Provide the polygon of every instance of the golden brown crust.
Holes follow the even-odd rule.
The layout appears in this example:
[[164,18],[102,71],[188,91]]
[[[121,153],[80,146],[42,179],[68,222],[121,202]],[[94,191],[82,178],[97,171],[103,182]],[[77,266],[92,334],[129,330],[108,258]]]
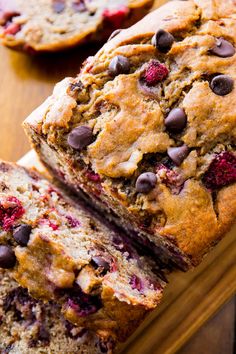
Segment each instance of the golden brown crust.
[[[218,38],[223,38],[235,47],[236,29],[236,9],[233,1],[199,1],[172,1],[147,16],[137,24],[123,31],[104,46],[95,57],[89,59],[76,80],[68,79],[57,85],[53,95],[44,106],[44,112],[39,110],[28,119],[25,124],[32,134],[41,157],[48,165],[64,173],[66,182],[72,185],[78,185],[88,194],[92,194],[94,184],[84,178],[78,159],[84,164],[82,169],[91,168],[101,176],[103,189],[99,197],[103,205],[108,205],[122,220],[145,232],[148,238],[155,243],[166,242],[187,257],[193,265],[200,262],[204,254],[216,243],[235,221],[235,203],[227,203],[228,194],[234,193],[235,184],[222,182],[215,188],[204,181],[205,175],[211,167],[211,163],[225,152],[235,161],[236,117],[236,54],[225,57],[214,55],[211,51]],[[169,75],[151,94],[140,88],[140,78],[148,63],[158,59],[169,69]],[[95,138],[93,143],[79,153],[67,146],[65,140],[71,130],[78,125],[87,125],[92,128]],[[179,106],[187,114],[187,126],[180,135],[168,134],[164,123],[169,111]],[[177,39],[167,54],[157,52],[151,42],[152,35],[160,28],[170,32]],[[179,166],[165,165],[166,161],[165,151],[169,148],[179,146],[184,143],[188,145],[190,153]],[[131,64],[131,72],[127,75],[109,76],[108,68],[112,58],[118,55],[126,56]],[[143,171],[156,173],[157,183],[154,189],[147,194],[136,193],[135,184],[138,177]],[[228,75],[234,84],[229,93],[221,96],[215,93],[211,86],[211,80],[218,74]],[[68,113],[62,105],[62,115],[58,109],[62,97],[70,97],[72,104],[76,106],[73,112]],[[81,90],[77,94],[70,88],[77,83],[81,84]],[[49,152],[51,148],[54,158],[50,161]],[[37,120],[37,134],[33,135],[36,128]],[[49,150],[45,153],[47,143]],[[235,169],[234,161],[231,168]],[[44,146],[41,150],[41,140]],[[212,176],[216,173],[213,168]]]

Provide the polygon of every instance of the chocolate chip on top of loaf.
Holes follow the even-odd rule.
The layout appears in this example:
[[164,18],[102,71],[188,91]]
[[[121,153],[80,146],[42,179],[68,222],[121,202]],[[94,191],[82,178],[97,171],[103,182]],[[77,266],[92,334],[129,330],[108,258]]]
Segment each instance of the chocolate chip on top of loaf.
[[102,223],[93,213],[77,200],[78,206],[63,195],[47,181],[34,172],[12,164],[0,162],[0,268],[7,270],[21,286],[27,289],[33,297],[48,302],[52,300],[59,304],[66,319],[78,326],[92,330],[106,340],[111,337],[115,340],[123,341],[135,330],[146,314],[157,306],[162,296],[165,279],[159,266],[155,264],[145,255],[143,250],[138,252],[130,241],[119,231]]
[[[236,154],[235,150],[236,134],[236,42],[236,6],[233,0],[196,0],[192,1],[172,1],[147,16],[137,24],[115,35],[95,56],[88,59],[77,78],[67,78],[57,85],[52,96],[26,120],[25,127],[41,159],[54,174],[77,191],[85,193],[92,203],[106,211],[108,216],[127,229],[142,245],[146,245],[157,255],[162,257],[169,267],[173,262],[182,269],[198,264],[202,258],[230,227],[236,218]],[[76,134],[77,146],[73,145],[68,137],[75,135],[82,127],[90,132],[88,137]]]
[[32,298],[27,291],[18,285],[9,275],[7,271],[0,270],[0,353],[19,354],[38,354],[59,353],[82,354],[99,354],[104,353],[111,354],[113,351],[114,343],[112,339],[106,340],[97,336],[93,333],[83,328],[74,326],[63,318],[61,315],[59,306],[55,303],[45,304]]
[[24,50],[31,54],[40,51],[51,51],[60,50],[74,46],[80,43],[87,42],[93,40],[103,40],[107,39],[111,32],[117,29],[126,27],[137,21],[145,15],[153,3],[153,0],[91,0],[7,0],[0,0],[0,37],[3,44],[13,48]]

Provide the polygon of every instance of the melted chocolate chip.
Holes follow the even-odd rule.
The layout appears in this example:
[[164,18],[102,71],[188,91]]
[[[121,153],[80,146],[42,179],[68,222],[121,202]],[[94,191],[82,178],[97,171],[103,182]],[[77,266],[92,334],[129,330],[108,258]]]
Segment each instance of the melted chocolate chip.
[[165,120],[165,125],[167,130],[174,133],[178,133],[182,131],[186,126],[187,122],[187,117],[185,111],[181,108],[174,108],[174,109],[170,111],[170,112]]
[[21,225],[15,229],[13,233],[13,237],[17,243],[21,246],[27,246],[27,245],[29,241],[30,236],[32,229],[31,225],[23,224]]
[[233,90],[234,84],[234,80],[230,77],[226,75],[216,75],[212,80],[210,84],[210,86],[212,90],[215,94],[220,96],[224,96],[228,94]]
[[77,150],[81,150],[92,143],[93,141],[93,132],[91,128],[86,126],[80,126],[76,128],[72,130],[72,131],[69,135],[67,140],[69,145],[74,149]]
[[83,12],[87,11],[87,8],[84,0],[76,0],[78,1],[74,1],[72,4],[72,7],[75,12]]
[[235,49],[233,45],[229,42],[222,38],[220,38],[216,40],[216,42],[215,46],[211,49],[208,51],[212,54],[223,58],[232,57],[235,53]]
[[13,250],[9,246],[1,245],[0,248],[0,268],[7,269],[13,268],[15,266],[16,262],[16,258]]
[[109,69],[108,70],[110,75],[112,76],[116,76],[120,74],[125,74],[129,73],[130,69],[130,64],[129,59],[123,56],[119,55],[116,55],[111,61],[109,65]]
[[157,33],[153,36],[152,41],[153,46],[155,46],[159,51],[163,53],[167,53],[171,48],[175,40],[172,34],[162,29],[161,29],[157,31]]
[[112,33],[108,39],[108,41],[109,41],[119,34],[122,30],[123,29],[116,29],[116,30],[112,32]]
[[168,155],[175,164],[175,165],[180,166],[184,160],[188,155],[189,154],[189,150],[188,146],[184,144],[185,145],[183,145],[179,147],[172,147],[167,150]]
[[108,262],[103,258],[100,256],[94,256],[92,259],[92,264],[97,268],[103,268],[104,273],[105,272],[108,272],[110,270],[110,266]]
[[39,341],[46,343],[44,344],[49,344],[50,340],[50,334],[48,330],[44,325],[45,324],[41,324],[38,330],[38,334],[37,336]]
[[147,172],[142,174],[141,174],[138,178],[136,182],[136,191],[140,193],[149,193],[153,188],[154,190],[157,180],[157,178],[155,174],[151,172]]
[[54,12],[58,13],[58,14],[63,12],[65,8],[65,0],[53,0],[52,3],[52,7]]

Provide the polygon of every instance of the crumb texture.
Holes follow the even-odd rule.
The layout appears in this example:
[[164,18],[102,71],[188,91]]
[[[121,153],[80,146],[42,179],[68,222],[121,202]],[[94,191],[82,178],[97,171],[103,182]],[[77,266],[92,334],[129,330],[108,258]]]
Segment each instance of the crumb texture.
[[[149,311],[156,307],[161,298],[165,281],[161,280],[161,272],[157,266],[143,254],[137,252],[135,248],[123,233],[102,223],[88,208],[77,199],[78,206],[64,195],[47,181],[43,179],[36,173],[15,165],[0,162],[0,268],[8,269],[16,281],[34,297],[47,303],[53,301],[59,305],[65,318],[77,326],[92,330],[106,340],[112,337],[116,340],[123,341],[133,332]],[[137,277],[137,282],[133,283],[133,277]]]
[[112,353],[112,344],[105,341],[86,329],[74,326],[67,321],[61,316],[60,309],[55,303],[45,304],[32,298],[25,289],[19,287],[17,283],[11,279],[9,275],[6,271],[0,270],[0,353],[19,354],[57,353],[74,354],[91,354]]

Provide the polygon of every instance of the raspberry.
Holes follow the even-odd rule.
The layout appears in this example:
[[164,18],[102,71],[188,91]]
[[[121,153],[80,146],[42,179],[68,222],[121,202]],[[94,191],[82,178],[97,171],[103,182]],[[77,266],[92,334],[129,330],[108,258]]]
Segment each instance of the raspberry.
[[21,203],[17,198],[13,196],[10,196],[0,202],[0,226],[5,230],[3,231],[8,231],[13,225],[15,221],[21,217],[25,212],[25,211]]
[[58,230],[59,226],[54,223],[53,223],[49,220],[48,224],[50,228],[51,227],[53,230],[54,231]]
[[72,289],[67,301],[67,305],[72,309],[81,317],[85,317],[96,312],[100,309],[102,305],[100,300],[99,297],[86,294],[79,288],[75,288],[77,289]]
[[87,171],[86,173],[86,177],[91,181],[96,182],[100,182],[101,180],[100,176],[98,176],[100,175],[92,171]]
[[208,170],[204,175],[202,180],[205,185],[208,189],[213,190],[226,186],[232,183],[236,182],[236,158],[232,153],[228,152],[225,152],[218,154],[215,158],[211,163]]
[[129,11],[129,10],[126,6],[122,6],[118,9],[105,9],[103,13],[103,18],[114,26],[114,28],[118,28],[121,26],[123,21],[127,15]]
[[166,66],[163,64],[156,60],[151,60],[148,65],[142,77],[142,78],[145,82],[147,86],[153,86],[162,81],[168,76],[169,72]]
[[76,219],[73,217],[69,215],[67,215],[66,218],[68,222],[70,227],[74,228],[78,226],[80,226],[80,222]]
[[5,35],[9,34],[10,35],[14,35],[20,31],[21,29],[21,25],[16,23],[9,23],[8,25],[7,23],[5,30],[4,28],[4,33]]
[[40,219],[39,222],[40,225],[46,225],[50,227],[50,229],[51,227],[53,231],[57,231],[59,228],[59,226],[58,225],[54,223],[50,220],[46,218],[42,218],[44,219]]
[[141,279],[135,275],[134,274],[131,278],[130,282],[132,290],[133,289],[138,289],[136,290],[141,291],[143,287]]
[[163,164],[158,164],[156,168],[156,172],[158,176],[162,183],[163,183],[169,188],[170,188],[173,194],[179,194],[183,187],[184,180],[183,179],[178,173],[170,168]]

